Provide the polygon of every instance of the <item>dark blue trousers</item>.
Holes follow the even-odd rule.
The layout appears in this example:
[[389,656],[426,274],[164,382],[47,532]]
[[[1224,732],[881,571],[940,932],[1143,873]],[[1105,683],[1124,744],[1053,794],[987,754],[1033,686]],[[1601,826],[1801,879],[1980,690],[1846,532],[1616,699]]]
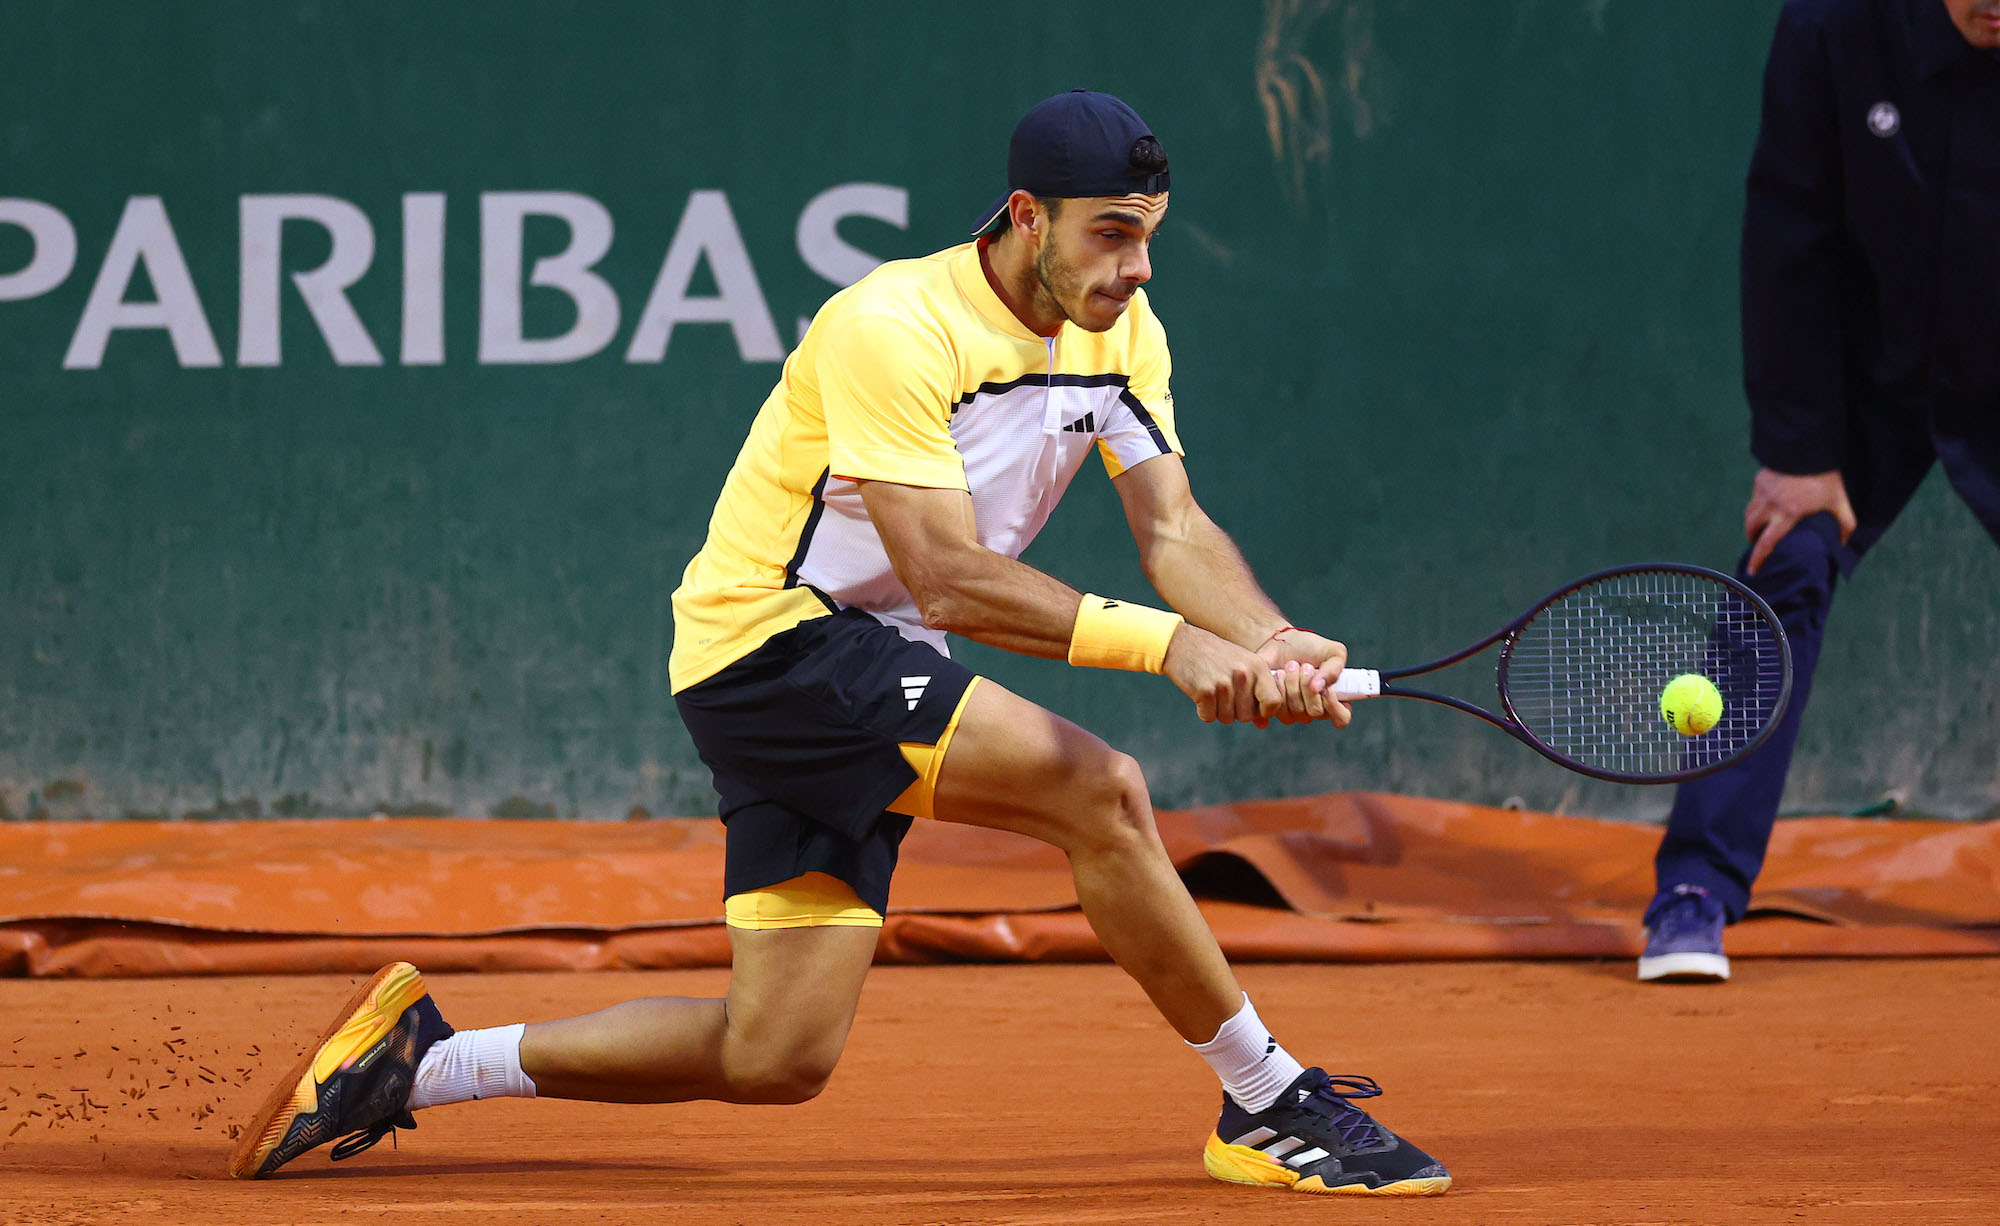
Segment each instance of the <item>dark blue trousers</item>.
[[1648,924],[1680,882],[1704,887],[1722,904],[1731,923],[1742,918],[1767,849],[1807,701],[1835,589],[1904,508],[1935,460],[1941,460],[1951,483],[1995,541],[2000,544],[2000,405],[1985,415],[1943,419],[1947,428],[1916,427],[1887,415],[1861,419],[1851,428],[1844,478],[1858,526],[1844,546],[1831,514],[1809,516],[1783,539],[1754,578],[1744,571],[1747,549],[1735,573],[1774,608],[1790,640],[1796,679],[1790,703],[1772,737],[1751,756],[1723,771],[1679,786],[1656,860],[1657,895],[1647,914]]

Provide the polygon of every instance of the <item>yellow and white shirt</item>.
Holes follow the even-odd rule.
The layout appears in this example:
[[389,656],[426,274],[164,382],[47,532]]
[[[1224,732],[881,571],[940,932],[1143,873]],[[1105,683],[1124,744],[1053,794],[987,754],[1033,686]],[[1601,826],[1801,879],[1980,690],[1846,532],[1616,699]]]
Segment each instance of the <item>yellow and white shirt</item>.
[[982,544],[1015,558],[1034,540],[1094,443],[1112,477],[1147,459],[1181,450],[1172,422],[1171,363],[1163,329],[1140,290],[1112,329],[1096,334],[1065,324],[1055,338],[1037,337],[1014,316],[985,280],[976,243],[967,243],[930,256],[885,264],[824,304],[759,412],[725,482],[704,542],[673,597],[675,632],[669,678],[676,693],[712,675],[786,629],[844,607],[864,609],[905,636],[947,651],[943,632],[923,627],[914,599],[897,578],[857,489],[861,479],[969,491]]

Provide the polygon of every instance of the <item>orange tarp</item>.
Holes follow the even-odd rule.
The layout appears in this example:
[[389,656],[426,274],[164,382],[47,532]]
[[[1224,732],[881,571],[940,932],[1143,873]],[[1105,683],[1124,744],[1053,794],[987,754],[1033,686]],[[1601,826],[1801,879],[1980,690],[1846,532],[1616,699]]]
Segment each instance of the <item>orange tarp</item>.
[[[602,823],[444,819],[179,823],[40,823],[0,826],[0,975],[111,975],[363,970],[405,956],[432,970],[709,966],[728,961],[721,914],[722,827],[712,820]],[[1649,896],[1658,828],[1363,792],[1161,813],[1162,836],[1230,955],[1236,959],[1354,960],[1633,955],[1639,944],[1638,916]],[[2000,825],[1813,818],[1780,822],[1750,920],[1730,932],[1733,954],[2000,954]],[[885,960],[1101,960],[1059,852],[1021,837],[922,821],[907,840],[879,956]]]

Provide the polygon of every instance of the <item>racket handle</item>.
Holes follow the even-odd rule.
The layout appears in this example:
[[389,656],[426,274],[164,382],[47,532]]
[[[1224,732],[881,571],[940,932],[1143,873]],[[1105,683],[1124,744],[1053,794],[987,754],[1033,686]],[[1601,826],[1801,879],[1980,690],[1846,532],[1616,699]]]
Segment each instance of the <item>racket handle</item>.
[[[1380,695],[1380,672],[1375,670],[1346,667],[1336,678],[1331,690],[1331,696],[1340,701],[1347,702]],[[1279,670],[1271,670],[1275,678],[1283,675]]]
[[1344,702],[1350,702],[1358,699],[1379,696],[1381,691],[1379,670],[1345,667],[1335,680],[1332,689],[1333,696]]

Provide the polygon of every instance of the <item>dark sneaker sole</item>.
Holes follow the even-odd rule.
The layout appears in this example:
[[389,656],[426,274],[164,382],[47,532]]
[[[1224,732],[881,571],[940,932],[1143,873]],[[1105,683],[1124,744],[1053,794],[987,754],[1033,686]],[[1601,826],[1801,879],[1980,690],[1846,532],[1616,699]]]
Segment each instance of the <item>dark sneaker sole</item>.
[[1372,1187],[1362,1183],[1350,1183],[1328,1186],[1318,1174],[1301,1178],[1297,1171],[1257,1149],[1225,1143],[1213,1132],[1204,1147],[1203,1160],[1207,1174],[1221,1181],[1257,1186],[1280,1187],[1304,1193],[1382,1196],[1434,1196],[1446,1193],[1453,1182],[1449,1174],[1407,1179]]
[[402,1013],[428,993],[418,970],[409,963],[397,962],[381,969],[349,999],[334,1021],[273,1091],[245,1130],[229,1162],[229,1176],[240,1179],[255,1179],[272,1173],[262,1168],[299,1116],[319,1110],[319,1087],[340,1069],[346,1067],[393,1031]]

